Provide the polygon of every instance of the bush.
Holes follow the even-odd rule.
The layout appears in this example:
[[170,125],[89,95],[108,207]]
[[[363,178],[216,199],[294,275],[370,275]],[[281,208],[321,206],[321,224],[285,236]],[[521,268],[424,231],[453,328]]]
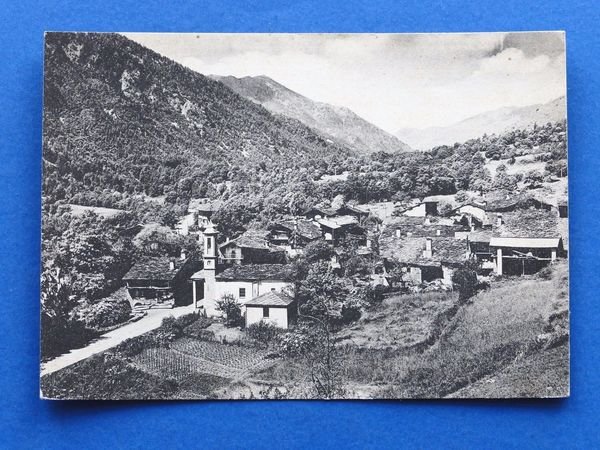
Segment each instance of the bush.
[[366,305],[367,308],[373,308],[381,304],[384,298],[385,286],[379,285],[375,286],[367,285],[360,288],[355,292],[356,298]]
[[209,340],[209,341],[214,339],[214,333],[206,329],[214,322],[212,320],[204,315],[198,315],[197,320],[188,325],[184,329],[184,334],[187,336],[203,340]]
[[224,314],[226,326],[232,327],[241,325],[242,322],[241,306],[232,294],[224,294],[221,299],[217,301],[217,307],[216,309]]
[[199,313],[193,312],[179,317],[175,319],[175,325],[183,329],[187,327],[193,323],[199,320],[200,316],[201,317]]
[[84,323],[86,327],[93,329],[100,329],[114,326],[127,321],[131,316],[131,308],[129,302],[125,300],[114,301],[107,300],[94,303],[86,304],[76,309],[75,313],[78,319]]
[[452,276],[452,281],[454,285],[459,291],[459,301],[463,302],[467,300],[473,296],[477,291],[478,280],[477,279],[477,275],[475,271],[468,269],[457,269]]
[[45,360],[52,358],[75,348],[79,348],[84,346],[92,339],[97,336],[97,333],[87,328],[83,322],[72,319],[62,320],[62,319],[42,314],[41,321],[41,351],[42,359]]
[[360,319],[361,315],[362,306],[362,302],[355,298],[348,298],[343,304],[341,310],[341,320],[343,324],[348,324],[356,321]]
[[285,333],[280,336],[278,345],[279,351],[283,356],[292,357],[300,356],[306,354],[312,349],[313,349],[316,343],[316,336],[309,326],[301,326],[293,330]]
[[264,321],[259,321],[261,322],[254,323],[247,327],[246,331],[249,337],[263,344],[267,345],[272,342],[281,334],[282,331],[283,330],[268,322]]
[[548,265],[539,270],[537,274],[538,277],[544,280],[550,280],[552,277],[553,270],[552,266]]

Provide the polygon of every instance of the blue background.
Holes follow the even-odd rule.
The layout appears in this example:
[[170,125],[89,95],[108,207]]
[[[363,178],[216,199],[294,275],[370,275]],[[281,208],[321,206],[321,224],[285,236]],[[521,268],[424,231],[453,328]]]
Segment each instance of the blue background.
[[[598,391],[599,327],[598,188],[599,142],[600,4],[594,0],[529,1],[467,0],[386,2],[362,1],[295,1],[288,6],[270,2],[184,2],[119,0],[115,1],[19,1],[0,4],[0,274],[0,448],[121,447],[353,447],[484,448],[497,447],[596,447],[600,444]],[[43,31],[125,31],[368,32],[508,31],[512,30],[567,30],[571,225],[572,398],[561,401],[458,401],[235,402],[52,402],[38,400],[38,307]]]

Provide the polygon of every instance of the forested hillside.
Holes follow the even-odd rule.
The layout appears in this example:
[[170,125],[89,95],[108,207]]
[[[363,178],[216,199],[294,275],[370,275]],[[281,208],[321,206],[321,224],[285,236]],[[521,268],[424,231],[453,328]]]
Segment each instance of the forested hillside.
[[412,150],[409,146],[394,136],[377,127],[347,108],[314,101],[295,92],[266,76],[248,77],[238,78],[231,76],[220,77],[212,77],[222,82],[241,95],[263,106],[272,112],[296,119],[338,142],[353,149],[359,154],[366,155],[380,151],[391,153]]
[[298,121],[274,116],[262,107],[239,96],[221,84],[188,69],[118,34],[50,33],[46,39],[45,65],[44,166],[44,194],[49,201],[64,199],[84,203],[110,203],[106,191],[128,194],[135,193],[158,196],[172,192],[184,197],[206,195],[207,182],[249,181],[274,168],[295,168],[327,164],[329,160],[343,159],[349,155],[350,150],[332,144]]

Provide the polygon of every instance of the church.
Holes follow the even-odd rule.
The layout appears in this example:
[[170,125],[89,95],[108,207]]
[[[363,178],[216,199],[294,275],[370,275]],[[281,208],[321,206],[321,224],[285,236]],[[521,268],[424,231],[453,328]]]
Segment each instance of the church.
[[[204,232],[203,269],[195,273],[191,277],[194,304],[196,309],[203,311],[210,317],[220,316],[221,312],[217,310],[217,302],[225,295],[231,295],[242,305],[245,316],[245,304],[251,304],[254,299],[261,296],[261,307],[262,319],[269,321],[281,314],[271,314],[271,309],[276,308],[278,313],[280,308],[285,308],[285,317],[293,315],[294,301],[283,306],[278,296],[264,296],[264,294],[271,293],[282,294],[294,298],[293,285],[289,266],[285,264],[235,264],[225,268],[219,262],[219,254],[217,244],[217,238],[218,232],[210,225]],[[287,327],[288,321],[278,324],[278,326]],[[272,304],[268,304],[270,298],[275,299]]]

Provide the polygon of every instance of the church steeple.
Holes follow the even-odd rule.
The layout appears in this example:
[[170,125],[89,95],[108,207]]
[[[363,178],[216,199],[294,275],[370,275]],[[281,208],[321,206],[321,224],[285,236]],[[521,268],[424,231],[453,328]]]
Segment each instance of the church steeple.
[[204,270],[207,271],[215,271],[216,269],[217,252],[216,243],[216,238],[218,234],[213,225],[209,225],[204,232],[204,250],[203,254]]

